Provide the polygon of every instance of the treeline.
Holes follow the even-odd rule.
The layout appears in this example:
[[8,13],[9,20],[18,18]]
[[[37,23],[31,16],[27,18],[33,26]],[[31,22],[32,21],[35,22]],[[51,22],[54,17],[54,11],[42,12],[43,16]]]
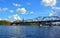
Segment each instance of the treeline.
[[0,25],[10,25],[12,23],[10,21],[4,20],[0,20]]
[[[21,26],[28,26],[26,25],[33,26],[38,25],[38,23],[22,23],[18,24],[13,24],[16,26],[20,25]],[[5,25],[11,26],[11,24],[12,22],[5,20],[0,20],[0,25],[4,25],[7,26]],[[13,26],[13,25],[12,24],[12,26]]]
[[35,26],[39,24],[37,23],[32,23],[26,22],[28,23],[20,23],[20,25],[24,25]]

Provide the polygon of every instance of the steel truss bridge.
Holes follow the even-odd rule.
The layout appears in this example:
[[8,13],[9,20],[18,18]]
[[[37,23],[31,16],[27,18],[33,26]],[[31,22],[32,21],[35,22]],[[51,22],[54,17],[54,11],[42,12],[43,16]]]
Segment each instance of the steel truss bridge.
[[[60,24],[59,21],[60,23],[60,17],[58,16],[47,16],[45,17],[39,17],[32,19],[25,20],[19,21],[20,22],[14,21],[15,22],[11,23],[12,24],[10,25],[15,24],[18,25],[16,24],[27,23],[38,23],[38,25],[46,24],[50,25],[54,24]],[[58,23],[56,23],[56,22],[57,22]]]

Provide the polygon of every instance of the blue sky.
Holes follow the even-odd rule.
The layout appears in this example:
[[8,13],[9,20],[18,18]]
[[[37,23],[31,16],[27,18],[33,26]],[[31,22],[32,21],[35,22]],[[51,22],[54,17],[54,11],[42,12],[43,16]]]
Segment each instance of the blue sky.
[[[41,16],[50,16],[57,15],[59,13],[60,8],[60,0],[0,0],[0,20],[16,20],[27,19],[31,19]],[[59,12],[58,13],[57,13],[55,12]],[[58,11],[56,11],[56,10],[57,10]]]

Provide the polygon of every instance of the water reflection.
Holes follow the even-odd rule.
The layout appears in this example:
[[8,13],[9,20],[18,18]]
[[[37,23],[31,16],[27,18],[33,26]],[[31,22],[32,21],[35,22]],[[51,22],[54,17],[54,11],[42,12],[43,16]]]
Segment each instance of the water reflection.
[[0,38],[60,38],[60,26],[41,26],[43,27],[35,26],[0,26]]

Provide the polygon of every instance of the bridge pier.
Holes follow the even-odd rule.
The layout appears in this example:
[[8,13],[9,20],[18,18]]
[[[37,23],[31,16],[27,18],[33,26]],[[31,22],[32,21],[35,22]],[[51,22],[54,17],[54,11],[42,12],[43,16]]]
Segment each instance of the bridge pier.
[[20,23],[12,23],[9,25],[16,26],[14,25],[20,26]]
[[41,26],[52,26],[52,23],[50,22],[38,22],[38,25]]
[[39,26],[43,26],[41,23]]
[[38,26],[42,26],[44,25],[40,22],[38,22]]

